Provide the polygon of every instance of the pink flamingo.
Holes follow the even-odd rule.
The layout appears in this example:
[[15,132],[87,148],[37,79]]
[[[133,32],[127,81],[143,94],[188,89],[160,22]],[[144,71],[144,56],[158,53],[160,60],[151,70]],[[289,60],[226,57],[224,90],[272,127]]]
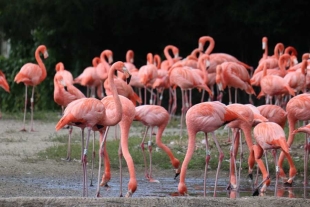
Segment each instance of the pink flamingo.
[[213,132],[213,138],[217,148],[219,152],[219,161],[215,179],[214,196],[215,196],[217,180],[220,168],[224,155],[217,140],[215,136],[214,131],[219,128],[225,124],[237,119],[242,119],[245,121],[247,120],[241,116],[241,115],[229,109],[225,105],[217,101],[212,102],[205,102],[197,104],[193,106],[187,111],[186,116],[186,121],[188,133],[188,145],[186,154],[183,162],[181,168],[179,185],[178,186],[178,190],[181,195],[187,194],[187,188],[185,182],[186,173],[188,165],[193,154],[195,148],[195,144],[196,134],[200,131],[204,132],[205,136],[206,146],[206,161],[204,179],[204,196],[206,196],[206,180],[208,164],[210,159],[210,150],[209,150],[207,133]]
[[34,131],[33,126],[33,121],[34,99],[34,88],[38,85],[46,78],[47,74],[45,66],[41,58],[40,57],[40,53],[44,54],[44,58],[47,58],[48,56],[47,50],[45,45],[39,45],[35,52],[35,58],[38,64],[28,63],[24,64],[20,70],[16,75],[14,79],[14,82],[18,83],[23,82],[25,86],[25,105],[24,112],[23,127],[20,131],[26,131],[25,127],[25,123],[27,107],[27,90],[28,86],[32,86],[32,93],[30,101],[31,103],[31,131]]
[[[85,95],[71,83],[69,82],[71,81],[66,79],[61,75],[66,74],[60,71],[57,71],[54,77],[54,101],[63,108],[64,108],[70,103],[75,100],[82,98],[85,98]],[[69,161],[71,160],[71,147],[70,149],[71,143],[71,137],[73,128],[70,124],[69,129],[69,133],[68,144],[67,155],[66,160]]]
[[[0,69],[0,87],[2,87],[6,92],[10,93],[10,88],[5,76],[5,75]],[[0,118],[2,118],[2,114],[0,109]]]
[[[274,149],[275,150],[280,148],[282,153],[286,156],[289,162],[290,170],[290,181],[294,178],[297,172],[293,161],[289,152],[289,147],[286,141],[284,129],[279,125],[273,122],[264,122],[260,123],[254,127],[253,132],[257,144],[253,145],[253,149],[256,161],[263,175],[264,180],[263,181],[263,185],[260,190],[261,193],[265,193],[266,189],[270,184],[269,174],[266,169],[261,159],[264,150]],[[276,183],[275,190],[277,187],[278,176],[277,157],[276,150],[273,154],[274,156],[277,176],[276,177]],[[252,195],[257,195],[258,187]],[[276,189],[274,193],[276,194]]]
[[[144,124],[146,128],[143,139],[140,146],[143,152],[145,168],[145,175],[147,179],[151,182],[160,182],[153,179],[152,174],[152,132],[154,127],[159,127],[156,135],[156,142],[157,146],[161,148],[169,157],[172,165],[174,168],[176,173],[175,178],[179,175],[180,170],[179,167],[180,163],[178,159],[174,157],[172,151],[161,141],[162,135],[169,121],[169,114],[167,110],[161,106],[155,105],[142,105],[136,107],[136,111],[135,120],[140,122]],[[147,172],[147,168],[146,159],[144,151],[144,142],[147,132],[151,126],[151,132],[149,141],[147,143],[149,154],[150,162],[149,173]]]
[[[88,196],[88,191],[86,187],[87,181],[87,172],[86,168],[87,160],[87,152],[89,139],[91,130],[97,131],[102,135],[106,126],[114,126],[121,120],[122,116],[122,106],[115,86],[113,77],[116,70],[121,71],[125,73],[129,76],[128,70],[124,67],[124,62],[117,61],[112,65],[108,75],[110,86],[113,92],[114,104],[116,113],[112,118],[108,116],[105,107],[101,101],[95,98],[83,98],[70,102],[64,112],[63,116],[56,125],[56,131],[57,131],[66,125],[71,125],[79,127],[82,129],[82,150],[84,150],[82,154],[83,174],[83,196]],[[87,128],[87,134],[86,145],[84,149],[84,128]]]
[[[121,134],[119,152],[120,180],[120,195],[122,198],[122,155],[126,161],[128,168],[130,178],[128,184],[128,190],[125,197],[131,197],[137,188],[137,182],[136,178],[134,165],[133,160],[129,152],[128,148],[128,144],[129,132],[131,124],[134,119],[135,115],[135,107],[131,101],[127,98],[123,96],[119,95],[120,101],[122,105],[122,112],[121,110],[122,118],[118,124],[120,125]],[[110,127],[107,127],[104,138],[101,133],[100,140],[100,151],[98,177],[98,184],[96,196],[99,197],[100,195],[100,186],[108,186],[108,182],[110,181],[111,177],[110,162],[107,150],[106,149],[106,134]],[[107,112],[108,117],[112,118],[119,112],[115,110],[115,104],[113,96],[108,96],[102,99],[101,101],[105,107]],[[101,167],[101,162],[103,156],[104,160],[105,171],[100,183]]]

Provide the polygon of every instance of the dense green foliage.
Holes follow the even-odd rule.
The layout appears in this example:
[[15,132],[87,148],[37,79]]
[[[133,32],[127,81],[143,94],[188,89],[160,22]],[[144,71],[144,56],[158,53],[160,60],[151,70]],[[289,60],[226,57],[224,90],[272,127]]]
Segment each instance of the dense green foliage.
[[302,25],[309,19],[308,0],[299,0],[286,2],[278,0],[269,1],[265,0],[252,2],[243,0],[224,1],[220,0],[172,0],[168,1],[160,0],[155,1],[133,0],[129,1],[113,0],[56,0],[52,1],[44,0],[0,0],[0,29],[11,42],[12,48],[9,59],[0,58],[0,69],[4,71],[11,87],[11,95],[1,91],[2,109],[8,111],[17,111],[22,110],[24,102],[23,100],[24,86],[13,82],[14,77],[24,63],[29,62],[35,62],[34,51],[39,44],[46,44],[50,57],[44,61],[48,72],[48,78],[37,87],[35,97],[36,109],[50,110],[58,108],[52,100],[54,67],[56,63],[62,61],[75,77],[82,72],[84,68],[90,65],[93,57],[98,56],[105,49],[111,49],[114,53],[114,60],[125,60],[125,54],[128,49],[133,49],[135,53],[135,63],[138,68],[145,63],[146,53],[151,52],[159,54],[163,57],[163,48],[170,43],[180,48],[180,56],[186,57],[198,44],[198,38],[205,35],[211,35],[216,41],[214,52],[223,52],[232,54],[241,60],[255,67],[262,54],[261,47],[261,38],[266,35],[269,40],[269,50],[271,55],[274,45],[278,42],[283,42],[285,46],[291,45],[297,48],[299,61],[302,54],[309,51],[310,41],[307,37],[307,25]]

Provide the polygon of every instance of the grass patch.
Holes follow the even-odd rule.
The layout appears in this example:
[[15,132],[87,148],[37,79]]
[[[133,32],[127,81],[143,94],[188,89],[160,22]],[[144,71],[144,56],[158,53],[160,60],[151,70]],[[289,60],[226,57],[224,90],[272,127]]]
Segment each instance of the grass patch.
[[[60,117],[60,110],[59,112],[47,111],[34,111],[34,120],[38,120],[44,122],[53,122],[57,123],[59,121]],[[23,120],[24,113],[22,112],[4,112],[6,113],[2,113],[3,120],[4,119],[22,120],[21,121]],[[26,120],[30,120],[31,118],[31,114],[29,109],[26,114]]]

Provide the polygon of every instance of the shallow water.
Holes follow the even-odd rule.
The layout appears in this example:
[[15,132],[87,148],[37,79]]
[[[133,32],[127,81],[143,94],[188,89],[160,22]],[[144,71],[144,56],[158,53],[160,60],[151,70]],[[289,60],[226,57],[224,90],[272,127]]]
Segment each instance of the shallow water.
[[[50,178],[26,176],[21,178],[11,177],[5,177],[1,176],[0,179],[6,182],[6,186],[10,185],[18,185],[22,188],[29,188],[29,190],[34,189],[39,193],[38,196],[81,196],[82,192],[82,186],[81,177],[75,176],[71,178]],[[177,190],[179,179],[174,180],[173,175],[170,177],[155,177],[160,183],[151,183],[142,177],[137,177],[138,185],[137,191],[133,195],[133,197],[163,197],[176,196],[178,195]],[[265,196],[290,197],[293,198],[310,198],[310,187],[305,189],[302,183],[294,183],[292,187],[284,187],[282,183],[279,182],[276,195],[275,196],[274,180],[272,180],[271,184],[267,189]],[[239,191],[229,194],[226,189],[228,182],[228,178],[219,178],[216,194],[217,197],[227,197],[236,198],[248,196],[252,196],[253,191],[251,187],[251,182],[246,178],[241,179],[240,187]],[[190,196],[203,196],[203,177],[199,178],[187,177],[186,182],[188,192]],[[120,190],[119,179],[116,174],[109,182],[109,187],[101,187],[100,192],[100,197],[118,197]],[[214,178],[207,178],[207,197],[213,197],[214,185]],[[88,193],[89,197],[94,197],[96,194],[97,183],[95,180],[92,187],[88,187]],[[128,179],[125,174],[123,177],[123,195],[126,194]],[[11,196],[32,196],[32,194],[27,194],[27,192],[16,192],[16,195],[12,194]],[[98,179],[95,175],[94,180]]]

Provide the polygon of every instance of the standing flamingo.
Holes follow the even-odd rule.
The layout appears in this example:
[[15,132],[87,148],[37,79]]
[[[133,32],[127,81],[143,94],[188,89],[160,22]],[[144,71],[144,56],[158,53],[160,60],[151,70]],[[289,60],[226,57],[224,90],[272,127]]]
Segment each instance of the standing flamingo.
[[[185,182],[186,173],[188,165],[193,154],[195,147],[195,143],[196,135],[199,131],[203,131],[205,135],[206,147],[206,161],[204,179],[204,197],[206,194],[206,180],[208,164],[210,159],[210,151],[208,145],[208,140],[207,133],[213,132],[213,138],[219,152],[219,159],[218,166],[216,174],[216,179],[215,183],[217,183],[217,179],[219,171],[224,155],[217,140],[215,136],[214,131],[224,125],[234,120],[239,119],[247,120],[237,113],[229,109],[225,105],[217,101],[212,102],[205,102],[197,104],[191,107],[187,112],[186,117],[186,121],[188,133],[188,146],[186,154],[183,162],[181,168],[179,185],[178,186],[178,190],[181,195],[187,194],[187,188]],[[216,193],[216,184],[214,190]]]
[[[265,192],[267,187],[270,185],[270,181],[268,173],[265,166],[261,159],[264,150],[275,149],[275,150],[280,148],[282,153],[286,156],[289,162],[290,170],[290,177],[288,181],[292,181],[295,176],[297,172],[293,161],[291,156],[289,152],[289,147],[286,141],[285,133],[282,127],[277,124],[273,122],[264,122],[260,123],[254,127],[253,132],[257,144],[253,146],[254,156],[255,154],[255,159],[263,175],[264,180],[265,180],[263,185],[260,191],[261,193]],[[275,151],[274,153],[276,169],[277,176],[276,177],[276,189],[277,187],[278,173],[277,160],[277,156]]]
[[47,50],[45,45],[39,45],[35,52],[35,58],[38,64],[31,63],[27,63],[23,65],[19,72],[17,74],[14,79],[14,82],[18,83],[23,82],[25,86],[25,105],[24,112],[23,127],[20,131],[26,131],[25,127],[25,123],[27,107],[27,90],[28,86],[32,86],[32,93],[30,101],[31,103],[31,131],[34,131],[33,126],[33,121],[34,99],[34,87],[38,85],[46,78],[47,74],[45,66],[41,58],[40,57],[40,53],[44,54],[44,58],[47,58],[48,56]]
[[[169,121],[169,114],[167,110],[161,106],[155,105],[142,105],[136,107],[136,111],[135,120],[140,122],[144,124],[146,128],[143,139],[141,143],[141,148],[143,152],[145,168],[145,175],[147,179],[151,182],[155,182],[158,180],[154,180],[152,176],[152,132],[154,127],[159,127],[156,136],[156,142],[157,146],[161,148],[169,156],[171,163],[174,168],[176,173],[175,177],[177,177],[180,171],[179,167],[180,163],[178,159],[174,157],[174,156],[170,149],[164,144],[163,144],[161,140],[163,132],[165,129]],[[147,171],[146,166],[146,160],[144,150],[144,142],[147,132],[151,126],[151,132],[149,141],[147,143],[149,151],[150,164],[149,173]]]
[[[125,159],[127,164],[130,178],[128,184],[128,190],[125,197],[131,197],[134,192],[136,191],[137,187],[137,182],[136,178],[134,165],[133,160],[129,152],[128,147],[128,143],[129,133],[130,127],[135,116],[135,107],[133,103],[127,98],[123,96],[119,95],[120,100],[122,105],[122,111],[115,111],[115,104],[113,96],[109,95],[104,98],[101,101],[105,107],[107,112],[107,117],[113,118],[116,113],[122,113],[122,118],[120,122],[119,122],[121,133],[119,153],[120,179],[120,196],[122,196],[122,162],[121,164],[122,154]],[[100,195],[100,186],[107,186],[107,184],[111,178],[110,166],[110,162],[108,154],[106,147],[105,137],[102,137],[101,133],[100,140],[100,150],[98,177],[98,186],[96,196],[99,197]],[[103,156],[104,158],[104,162],[105,170],[100,183],[101,167],[101,161]],[[106,130],[110,130],[108,126]],[[106,136],[107,132],[106,131],[105,136]]]
[[[10,88],[5,76],[5,75],[0,69],[0,87],[2,87],[6,92],[10,93]],[[0,118],[2,118],[2,114],[0,109]]]
[[[116,112],[114,117],[108,117],[106,110],[103,104],[100,100],[93,98],[84,98],[76,100],[68,104],[63,116],[56,125],[56,131],[57,131],[66,125],[71,125],[79,127],[82,129],[82,150],[84,150],[82,159],[83,167],[83,196],[88,196],[88,191],[86,187],[87,179],[87,172],[86,168],[87,160],[87,151],[90,133],[91,130],[97,131],[102,135],[106,126],[114,126],[121,120],[122,116],[121,112],[122,110],[122,106],[115,86],[113,77],[116,70],[121,71],[125,73],[129,76],[129,74],[127,70],[124,66],[123,62],[118,61],[113,64],[110,69],[108,76],[110,87],[113,92],[114,103]],[[88,129],[86,144],[85,149],[84,146],[84,128]]]
[[[64,108],[70,103],[75,100],[82,98],[85,98],[85,95],[71,83],[62,76],[64,74],[59,71],[55,73],[54,80],[54,101],[63,108]],[[70,149],[71,143],[71,136],[73,128],[70,124],[69,129],[69,134],[68,143],[67,156],[66,160],[69,161],[71,160],[71,147]]]
[[98,57],[94,57],[92,60],[92,66],[86,67],[80,75],[74,79],[74,83],[77,83],[83,86],[86,86],[87,88],[87,97],[89,97],[88,89],[90,88],[90,95],[91,97],[95,97],[95,90],[97,86],[97,93],[98,97],[100,97],[102,92],[100,89],[101,89],[100,84],[102,84],[101,81],[96,72],[96,68],[100,61],[100,58]]

